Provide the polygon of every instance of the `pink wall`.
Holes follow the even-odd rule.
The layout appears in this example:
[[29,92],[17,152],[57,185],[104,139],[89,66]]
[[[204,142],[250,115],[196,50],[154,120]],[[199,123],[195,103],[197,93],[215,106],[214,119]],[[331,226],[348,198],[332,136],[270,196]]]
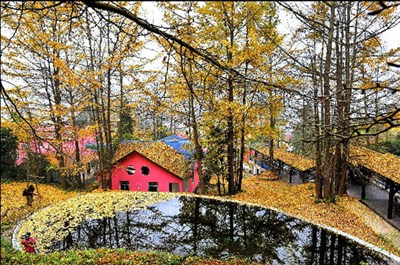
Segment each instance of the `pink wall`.
[[[130,191],[148,191],[148,182],[158,182],[158,192],[169,192],[169,183],[178,183],[179,187],[179,191],[182,192],[183,187],[183,183],[181,179],[176,176],[160,166],[159,166],[137,152],[133,152],[133,153],[124,158],[117,163],[113,165],[112,176],[112,190],[120,190],[120,181],[129,181]],[[191,178],[188,180],[190,184],[189,187],[188,192],[192,192],[196,186],[198,182],[199,178],[196,172],[193,183]],[[135,168],[135,172],[133,175],[129,175],[126,170],[126,166],[132,166]],[[147,166],[149,169],[149,175],[143,175],[141,171],[142,166]]]
[[[90,149],[86,148],[86,144],[92,143],[96,143],[95,137],[85,137],[78,140],[81,157],[92,156],[94,159],[97,155],[96,152]],[[53,154],[55,153],[55,149],[47,142],[42,142],[42,144],[38,146],[38,150],[35,149],[35,140],[32,140],[30,144],[31,153],[32,152],[36,153],[36,151],[44,155]],[[16,162],[17,166],[18,165],[22,164],[25,160],[27,156],[26,149],[26,144],[22,143],[19,143],[18,150],[18,158]],[[75,148],[75,141],[63,142],[63,152],[69,155],[74,156]]]
[[[179,190],[182,191],[182,180],[166,170],[150,161],[145,157],[135,152],[130,155],[124,158],[116,164],[114,166],[112,172],[112,190],[120,190],[120,181],[129,181],[130,190],[135,191],[148,191],[148,182],[158,182],[158,191],[169,192],[169,183],[179,183]],[[126,171],[126,166],[132,166],[135,168],[135,172],[133,175],[129,175]],[[146,166],[150,169],[149,175],[146,176],[141,173],[142,166]]]
[[[197,185],[198,185],[199,181],[199,176],[197,170],[197,163],[195,164],[194,173],[194,177],[192,178],[190,178],[184,181],[188,181],[189,185],[189,189],[188,187],[187,192],[193,192]],[[189,172],[192,173],[192,171]]]

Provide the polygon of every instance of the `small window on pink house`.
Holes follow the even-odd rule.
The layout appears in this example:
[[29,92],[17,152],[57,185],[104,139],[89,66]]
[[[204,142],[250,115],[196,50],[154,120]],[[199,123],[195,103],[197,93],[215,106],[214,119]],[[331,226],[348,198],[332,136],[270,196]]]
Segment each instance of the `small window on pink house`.
[[149,182],[148,185],[148,191],[150,191],[157,192],[158,190],[158,182]]
[[120,190],[130,190],[130,188],[129,181],[120,181]]
[[134,175],[135,171],[135,168],[131,165],[129,166],[127,166],[126,170],[129,175]]
[[180,192],[180,190],[179,183],[169,183],[169,192]]
[[141,171],[142,174],[145,175],[149,175],[150,171],[148,167],[146,166],[142,166]]

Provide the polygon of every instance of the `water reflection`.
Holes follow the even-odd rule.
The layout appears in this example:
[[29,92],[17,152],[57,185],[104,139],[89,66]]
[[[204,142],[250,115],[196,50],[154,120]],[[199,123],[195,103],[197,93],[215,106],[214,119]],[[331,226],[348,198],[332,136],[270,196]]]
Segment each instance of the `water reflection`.
[[176,199],[150,206],[145,210],[132,210],[128,212],[119,212],[114,218],[104,218],[100,220],[85,220],[80,227],[58,242],[54,242],[47,251],[62,250],[72,248],[97,248],[101,247],[116,248],[124,248],[138,250],[156,250],[170,252],[182,255],[194,255],[212,257],[222,259],[234,256],[268,264],[359,264],[364,261],[373,264],[389,264],[387,260],[339,235],[330,233],[320,228],[276,212],[256,207],[251,207],[230,202],[223,202],[215,200],[183,196]]

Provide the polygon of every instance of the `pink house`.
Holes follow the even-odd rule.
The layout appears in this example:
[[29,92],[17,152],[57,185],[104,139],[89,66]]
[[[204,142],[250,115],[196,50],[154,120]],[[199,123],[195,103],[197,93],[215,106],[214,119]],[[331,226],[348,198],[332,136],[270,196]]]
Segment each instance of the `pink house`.
[[112,190],[150,191],[167,192],[193,192],[199,182],[199,178],[194,165],[188,158],[187,153],[177,150],[177,146],[183,147],[178,143],[179,139],[174,139],[174,143],[167,141],[143,141],[124,143],[120,144],[114,156],[112,172]]

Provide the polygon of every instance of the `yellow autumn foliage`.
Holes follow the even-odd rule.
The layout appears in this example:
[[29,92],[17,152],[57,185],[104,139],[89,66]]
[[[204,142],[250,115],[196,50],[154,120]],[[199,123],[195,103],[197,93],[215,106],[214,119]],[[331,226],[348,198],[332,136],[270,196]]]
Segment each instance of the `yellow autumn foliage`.
[[399,168],[400,162],[400,158],[395,155],[387,153],[383,154],[366,148],[353,146],[350,149],[350,162],[356,166],[360,164],[374,172],[386,177],[400,184],[400,172]]

